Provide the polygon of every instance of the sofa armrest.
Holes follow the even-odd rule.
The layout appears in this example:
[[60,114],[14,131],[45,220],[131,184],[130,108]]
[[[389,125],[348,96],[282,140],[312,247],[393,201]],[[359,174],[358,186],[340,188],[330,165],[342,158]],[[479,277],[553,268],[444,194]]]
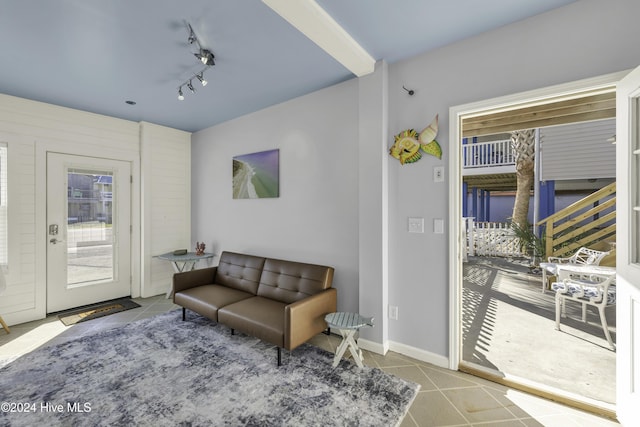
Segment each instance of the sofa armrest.
[[217,267],[210,267],[202,269],[198,269],[180,273],[175,273],[173,276],[173,292],[174,294],[183,290],[203,285],[213,284],[216,275]]
[[324,318],[326,314],[335,312],[337,307],[337,289],[330,288],[321,292],[290,304],[285,307],[285,324],[284,345],[287,350],[292,350],[327,328]]

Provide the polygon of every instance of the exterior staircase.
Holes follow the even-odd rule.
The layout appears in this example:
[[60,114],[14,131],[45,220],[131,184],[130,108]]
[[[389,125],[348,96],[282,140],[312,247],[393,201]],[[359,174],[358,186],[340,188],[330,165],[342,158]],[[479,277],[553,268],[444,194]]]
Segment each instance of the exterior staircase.
[[614,182],[605,187],[540,221],[537,225],[544,228],[545,248],[545,256],[569,256],[582,246],[596,249],[594,245],[600,246],[602,242],[606,242],[611,246],[615,246],[616,220],[616,183]]

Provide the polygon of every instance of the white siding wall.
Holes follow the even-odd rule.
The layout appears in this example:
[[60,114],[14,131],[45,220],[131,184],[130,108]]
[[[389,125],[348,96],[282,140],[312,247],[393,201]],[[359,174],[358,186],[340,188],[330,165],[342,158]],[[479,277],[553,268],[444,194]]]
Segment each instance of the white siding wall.
[[6,243],[8,238],[7,235],[7,209],[6,205],[7,199],[6,185],[7,177],[7,149],[6,142],[0,141],[0,268],[7,263],[7,248]]
[[35,229],[34,225],[35,211],[35,202],[34,174],[35,168],[34,141],[26,142],[19,135],[5,132],[5,124],[10,115],[4,113],[4,104],[0,98],[0,140],[7,143],[9,156],[8,179],[9,184],[7,205],[8,223],[8,267],[5,271],[7,282],[7,289],[0,299],[0,311],[7,323],[12,324],[10,313],[33,309],[35,308]]
[[542,180],[561,180],[603,178],[615,178],[615,146],[606,140],[615,134],[615,119],[603,120],[551,127],[541,129],[541,150]]
[[[32,101],[0,94],[0,140],[8,144],[9,161],[8,170],[9,261],[7,278],[8,288],[0,299],[0,312],[9,325],[42,318],[46,315],[46,156],[49,151],[122,160],[131,162],[133,179],[132,196],[132,273],[133,277],[132,296],[140,295],[141,271],[141,219],[140,192],[143,185],[140,172],[140,124],[133,122]],[[163,214],[163,205],[157,205],[154,214],[170,216],[183,214],[169,209]],[[155,135],[174,134],[178,131],[161,128]],[[182,217],[188,222],[190,213]],[[190,179],[186,173],[181,181]],[[188,139],[190,134],[182,133]]]
[[191,199],[190,176],[190,159],[191,155],[190,134],[188,133],[148,123],[141,123],[141,142],[143,185],[142,195],[143,203],[142,215],[143,221],[143,267],[142,296],[146,297],[166,292],[171,283],[174,271],[170,263],[153,257],[179,248],[192,249],[190,215]]

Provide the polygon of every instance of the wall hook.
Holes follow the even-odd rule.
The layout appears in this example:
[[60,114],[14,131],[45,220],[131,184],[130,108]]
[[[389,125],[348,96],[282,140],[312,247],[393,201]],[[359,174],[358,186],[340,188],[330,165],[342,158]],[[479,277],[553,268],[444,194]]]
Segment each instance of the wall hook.
[[404,85],[402,86],[405,91],[410,95],[408,96],[412,96],[416,93],[415,92],[414,90],[407,89]]

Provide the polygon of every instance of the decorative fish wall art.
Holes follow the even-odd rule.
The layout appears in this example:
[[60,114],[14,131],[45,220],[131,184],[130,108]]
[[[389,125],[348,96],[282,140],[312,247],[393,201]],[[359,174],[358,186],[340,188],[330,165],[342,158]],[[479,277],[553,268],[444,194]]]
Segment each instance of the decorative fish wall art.
[[422,158],[421,151],[441,159],[442,155],[442,150],[435,138],[438,132],[438,115],[436,115],[431,124],[424,129],[419,133],[413,129],[409,129],[401,132],[394,137],[394,143],[389,150],[389,154],[393,157],[399,160],[402,165],[416,162]]

